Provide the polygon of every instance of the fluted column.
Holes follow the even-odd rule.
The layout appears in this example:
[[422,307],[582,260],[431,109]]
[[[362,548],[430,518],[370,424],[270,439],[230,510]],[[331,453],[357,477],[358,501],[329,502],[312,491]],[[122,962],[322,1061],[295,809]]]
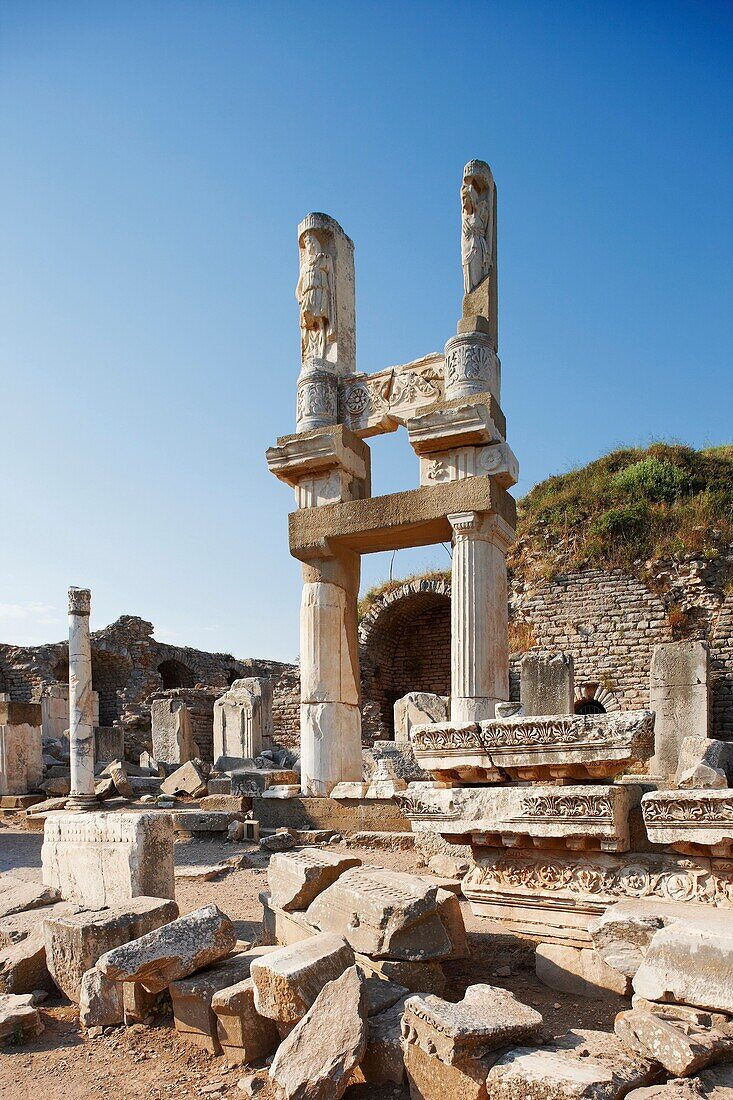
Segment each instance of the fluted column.
[[95,797],[93,704],[92,694],[91,651],[89,623],[91,596],[90,590],[72,587],[68,591],[69,629],[69,725],[71,789],[67,809],[87,810],[97,805]]
[[468,512],[448,515],[453,531],[451,614],[451,720],[454,724],[493,719],[495,703],[509,698],[508,665],[508,618],[506,553],[514,538],[513,529],[496,514]]
[[337,558],[313,560],[304,565],[300,628],[301,716],[301,788],[305,795],[327,796],[337,783],[362,781],[360,693],[357,628],[357,601],[360,566],[359,555],[349,552]]

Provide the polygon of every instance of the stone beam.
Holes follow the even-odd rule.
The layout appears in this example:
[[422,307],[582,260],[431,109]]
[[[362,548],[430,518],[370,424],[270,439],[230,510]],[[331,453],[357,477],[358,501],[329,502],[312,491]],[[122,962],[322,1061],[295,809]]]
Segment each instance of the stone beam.
[[291,555],[302,560],[329,556],[334,549],[347,548],[360,553],[369,553],[452,541],[453,531],[448,514],[472,511],[499,515],[512,529],[516,524],[516,507],[514,499],[489,477],[473,477],[457,481],[400,492],[379,497],[345,502],[298,510],[289,515],[289,539]]

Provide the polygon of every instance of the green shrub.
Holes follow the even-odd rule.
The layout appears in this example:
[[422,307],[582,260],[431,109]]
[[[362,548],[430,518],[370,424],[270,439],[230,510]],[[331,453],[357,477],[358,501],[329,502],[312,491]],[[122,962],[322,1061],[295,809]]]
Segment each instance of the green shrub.
[[620,470],[611,477],[612,488],[630,497],[640,497],[653,502],[670,504],[691,491],[692,485],[691,478],[681,467],[669,461],[653,457],[649,457]]

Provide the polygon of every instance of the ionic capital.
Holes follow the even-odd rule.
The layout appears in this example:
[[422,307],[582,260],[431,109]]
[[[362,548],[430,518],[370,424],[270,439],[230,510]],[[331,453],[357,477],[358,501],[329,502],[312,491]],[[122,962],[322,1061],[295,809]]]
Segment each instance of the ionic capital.
[[449,514],[447,518],[453,529],[454,541],[463,540],[477,540],[489,542],[505,553],[513,543],[515,536],[513,528],[497,514],[482,512],[462,512]]

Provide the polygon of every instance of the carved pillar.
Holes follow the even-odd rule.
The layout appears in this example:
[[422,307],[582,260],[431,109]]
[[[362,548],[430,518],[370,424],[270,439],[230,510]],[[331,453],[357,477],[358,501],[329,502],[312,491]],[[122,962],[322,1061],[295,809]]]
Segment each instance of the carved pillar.
[[67,809],[85,810],[96,807],[94,765],[94,739],[90,636],[89,622],[91,595],[89,590],[71,587],[68,592],[69,630],[69,722],[71,789]]
[[493,719],[495,702],[508,700],[508,619],[506,553],[514,538],[512,528],[496,514],[467,512],[448,515],[453,531],[451,622],[451,722],[462,723]]
[[362,779],[360,693],[357,627],[357,603],[360,569],[360,555],[345,551],[337,557],[311,560],[303,565],[303,587],[300,624],[301,716],[301,783],[303,794],[326,797],[338,782],[358,782]]

